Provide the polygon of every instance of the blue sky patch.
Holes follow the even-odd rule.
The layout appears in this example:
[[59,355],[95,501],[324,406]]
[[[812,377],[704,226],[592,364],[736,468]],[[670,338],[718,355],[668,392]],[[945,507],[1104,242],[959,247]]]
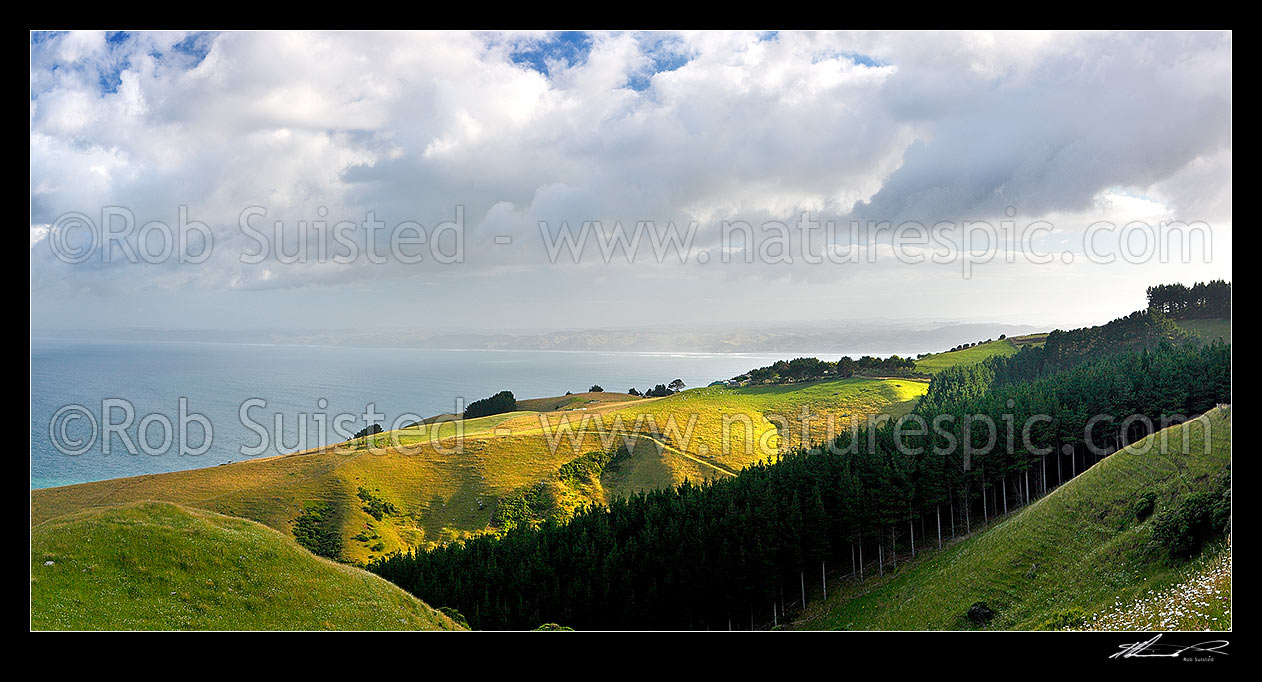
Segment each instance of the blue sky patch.
[[200,64],[209,52],[217,34],[213,32],[200,32],[190,34],[182,41],[172,46],[174,51],[192,58],[188,68],[194,68]]
[[651,66],[646,70],[629,75],[627,86],[634,90],[642,91],[650,87],[653,75],[676,70],[687,64],[691,58],[684,45],[683,41],[674,37],[666,37],[653,40],[647,40],[641,39],[641,48],[651,60]]
[[887,64],[869,55],[856,52],[844,51],[823,51],[812,56],[812,63],[841,58],[847,59],[856,65],[871,68],[886,66]]
[[121,84],[121,73],[131,67],[129,58],[116,56],[117,50],[131,38],[130,34],[124,31],[106,32],[105,40],[107,48],[110,54],[109,62],[98,67],[98,82],[102,93],[115,93]]
[[[137,35],[126,31],[108,31],[104,33],[105,51],[104,58],[81,59],[72,64],[57,60],[56,43],[68,33],[64,31],[35,31],[30,33],[30,43],[33,50],[50,52],[51,60],[47,67],[50,73],[66,68],[91,78],[94,74],[99,94],[103,96],[117,92],[122,82],[121,74],[133,67],[129,57],[136,51]],[[159,63],[167,63],[176,68],[192,69],[197,67],[205,58],[213,45],[218,32],[198,32],[189,34],[179,42],[167,48],[150,47],[143,52]],[[39,93],[32,92],[32,99]]]
[[510,58],[513,63],[524,65],[550,78],[553,66],[559,64],[566,68],[585,63],[593,42],[591,36],[585,32],[571,31],[552,33],[542,40],[529,40],[518,44],[515,50],[510,53]]
[[859,53],[849,52],[841,54],[856,64],[861,66],[870,67],[878,67],[885,66],[885,63],[871,56]]
[[35,47],[51,40],[67,33],[66,31],[33,31],[31,34],[31,45]]

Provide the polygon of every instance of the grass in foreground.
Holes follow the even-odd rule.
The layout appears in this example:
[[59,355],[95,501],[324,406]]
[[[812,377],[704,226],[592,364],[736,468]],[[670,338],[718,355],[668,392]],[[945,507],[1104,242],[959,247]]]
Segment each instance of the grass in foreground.
[[149,630],[156,629],[233,630],[278,629],[317,630],[459,630],[451,620],[385,580],[361,570],[316,557],[276,531],[253,522],[159,502],[144,502],[81,513],[48,521],[32,528],[31,569],[31,628],[38,630]]
[[[1089,622],[1092,616],[1123,608],[1188,581],[1189,563],[1173,561],[1152,536],[1153,519],[1181,496],[1208,488],[1213,477],[1226,471],[1230,463],[1231,425],[1230,406],[1164,431],[1102,460],[1072,481],[988,529],[936,551],[929,552],[882,578],[840,588],[827,602],[811,605],[796,626],[807,629],[905,630],[912,629],[973,629],[965,614],[974,602],[984,602],[998,613],[989,629],[1066,628]],[[1140,494],[1149,491],[1157,493],[1156,512],[1141,523],[1131,509]],[[1216,627],[1230,627],[1230,619],[1210,622]],[[1160,446],[1164,433],[1168,447]]]
[[1116,602],[1111,609],[1093,615],[1078,629],[1098,631],[1161,631],[1226,630],[1231,628],[1231,579],[1232,557],[1228,543],[1217,551],[1206,552],[1188,567],[1185,580],[1160,591],[1150,590],[1147,594],[1129,603]]

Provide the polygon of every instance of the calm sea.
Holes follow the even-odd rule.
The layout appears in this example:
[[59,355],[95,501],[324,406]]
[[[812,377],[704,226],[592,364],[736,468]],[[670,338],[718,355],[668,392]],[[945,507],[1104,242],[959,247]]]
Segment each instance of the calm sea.
[[[585,391],[594,383],[609,391],[644,390],[679,377],[690,387],[703,386],[779,359],[810,353],[734,354],[396,349],[173,342],[169,343],[84,341],[31,339],[31,488],[42,488],[118,477],[205,467],[255,456],[270,456],[344,440],[333,431],[332,420],[339,414],[354,415],[341,424],[351,431],[365,427],[365,409],[373,405],[384,428],[405,414],[425,417],[454,411],[458,397],[468,402],[508,389],[519,399]],[[190,415],[201,415],[210,426],[209,444],[201,420]],[[181,402],[187,417],[181,438]],[[242,405],[253,399],[257,402],[242,415]],[[266,445],[263,453],[241,451]]]

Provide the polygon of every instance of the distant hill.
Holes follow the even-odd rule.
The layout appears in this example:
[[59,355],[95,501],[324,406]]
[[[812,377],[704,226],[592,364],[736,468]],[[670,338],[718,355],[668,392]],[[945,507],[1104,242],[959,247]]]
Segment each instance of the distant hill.
[[[1189,562],[1174,561],[1153,537],[1154,519],[1190,494],[1213,490],[1219,477],[1228,474],[1231,455],[1231,408],[1222,406],[1192,421],[1166,429],[1106,458],[1050,494],[983,531],[912,561],[862,583],[830,588],[829,601],[811,605],[796,624],[797,628],[874,630],[969,629],[979,627],[966,616],[973,603],[982,602],[995,613],[989,629],[1028,629],[1081,627],[1099,618],[1122,622],[1117,613],[1153,612],[1150,602],[1179,603],[1179,594],[1201,594],[1195,603],[1186,599],[1177,619],[1168,618],[1128,623],[1127,629],[1169,629],[1173,626],[1230,629],[1230,601],[1203,599],[1205,592],[1180,592],[1176,586],[1224,580],[1222,570],[1214,570],[1231,550],[1215,544]],[[1149,492],[1154,494],[1154,513],[1141,519],[1135,503]],[[1224,578],[1229,599],[1230,576]]]
[[520,410],[539,412],[548,412],[564,410],[584,409],[608,403],[625,402],[635,400],[639,397],[619,391],[605,391],[603,392],[587,392],[554,397],[519,400],[516,404]]
[[924,323],[895,320],[850,320],[757,325],[745,323],[731,327],[687,325],[675,328],[621,329],[522,330],[499,332],[403,328],[391,329],[298,330],[294,329],[252,330],[125,329],[41,331],[45,336],[79,338],[88,335],[98,339],[257,343],[378,348],[470,349],[665,352],[833,353],[837,355],[869,353],[911,355],[939,348],[948,348],[963,341],[1035,333],[1048,328],[1025,324],[928,322]]
[[1231,343],[1231,319],[1186,319],[1176,321],[1177,325],[1184,330],[1194,333],[1207,341],[1220,339],[1227,343]]
[[38,630],[148,630],[152,629],[237,630],[274,629],[325,630],[460,630],[449,618],[375,575],[312,555],[275,530],[250,521],[159,502],[142,502],[122,506],[103,508],[46,521],[32,528],[31,565],[31,628]]
[[964,364],[970,364],[980,362],[990,357],[1012,355],[1017,352],[1017,347],[1010,341],[1006,339],[980,343],[974,346],[955,351],[934,354],[926,356],[917,360],[915,369],[917,373],[934,374],[948,367]]
[[[865,415],[882,412],[905,413],[928,386],[923,380],[854,378],[746,388],[709,387],[687,390],[667,397],[640,399],[613,391],[519,401],[518,411],[465,420],[427,423],[371,436],[371,442],[354,441],[320,451],[249,460],[221,466],[103,481],[31,491],[31,514],[34,523],[83,509],[144,500],[161,500],[254,520],[292,536],[300,519],[324,544],[308,542],[309,547],[342,560],[360,563],[405,548],[425,546],[504,528],[507,524],[565,517],[580,505],[607,503],[612,497],[729,475],[803,442],[799,419],[804,407],[812,416],[809,439],[823,440],[830,422],[836,430]],[[590,455],[625,444],[619,433],[629,434],[629,452],[613,460],[596,463]],[[454,452],[458,432],[463,432],[463,448]]]

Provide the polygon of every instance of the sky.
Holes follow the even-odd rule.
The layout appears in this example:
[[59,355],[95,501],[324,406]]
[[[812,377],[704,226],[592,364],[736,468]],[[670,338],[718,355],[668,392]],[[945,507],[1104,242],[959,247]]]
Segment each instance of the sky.
[[1141,307],[1147,285],[1231,277],[1232,37],[1229,33],[844,33],[754,32],[311,33],[35,32],[30,35],[30,286],[32,330],[133,328],[184,329],[340,328],[557,329],[768,325],[883,318],[1013,322],[1066,326],[1104,322]]

